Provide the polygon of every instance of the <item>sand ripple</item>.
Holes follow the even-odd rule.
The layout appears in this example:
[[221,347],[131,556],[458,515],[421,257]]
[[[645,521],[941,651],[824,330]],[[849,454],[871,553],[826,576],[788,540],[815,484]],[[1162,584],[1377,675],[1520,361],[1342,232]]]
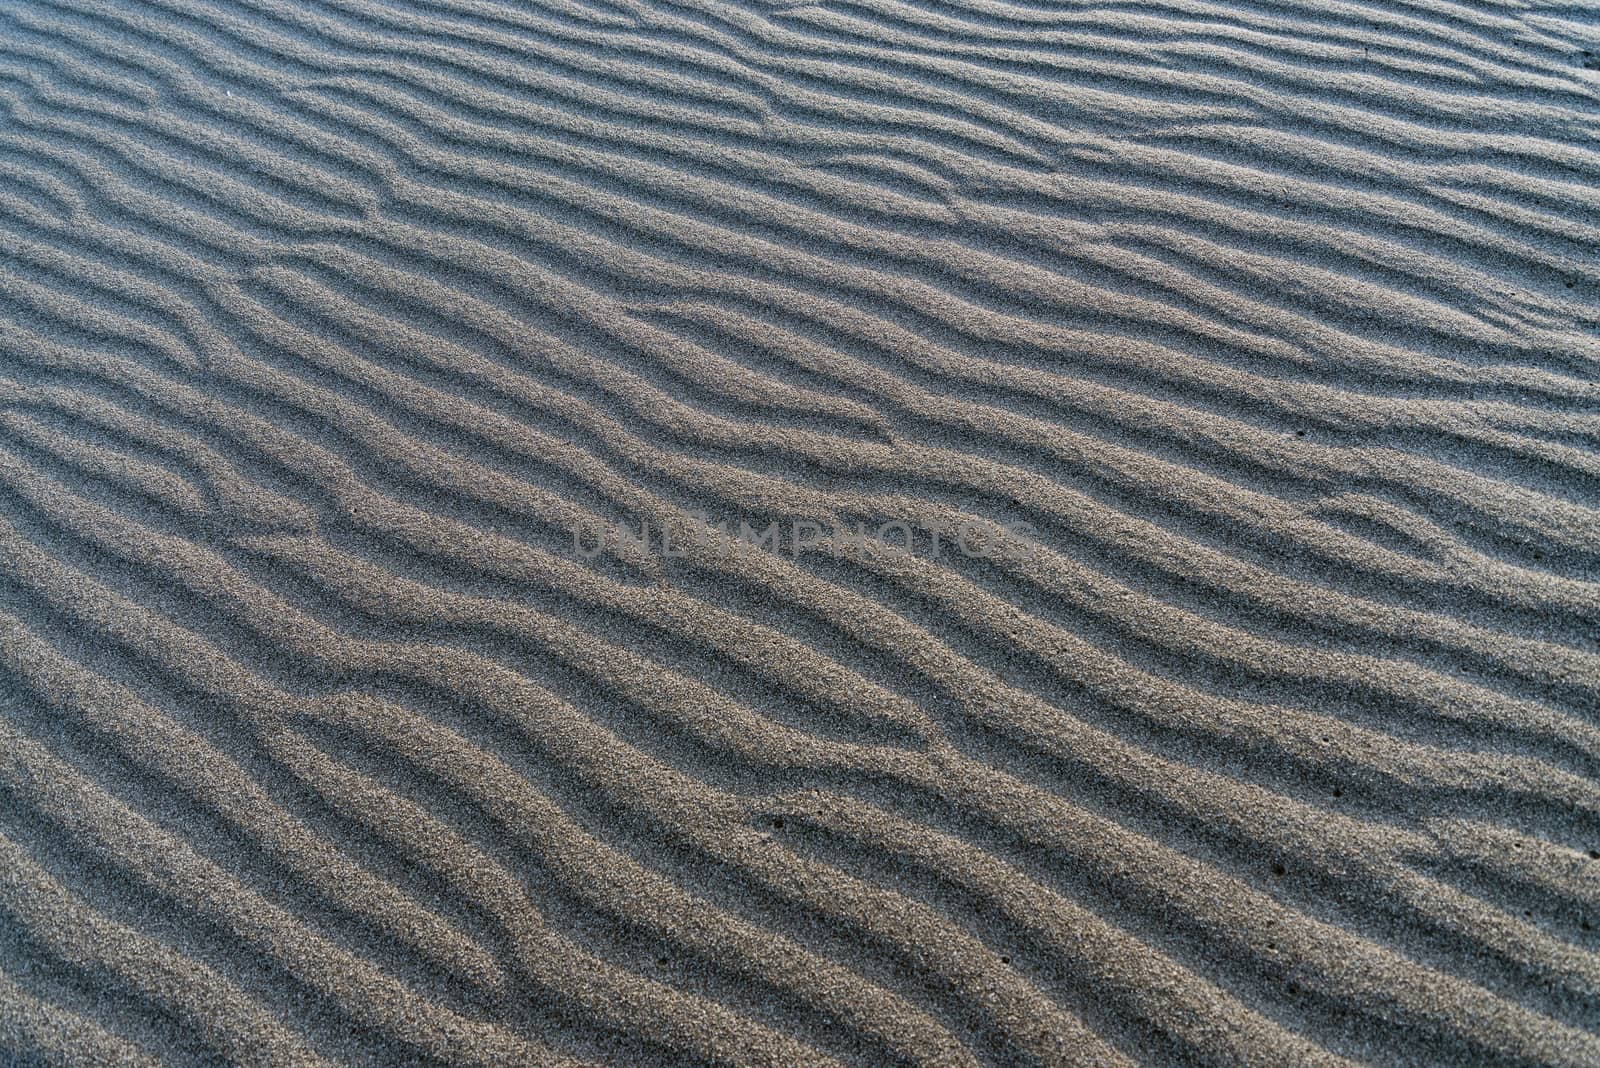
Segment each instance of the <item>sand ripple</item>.
[[[12,0],[0,4],[0,1054],[56,1064],[1600,1064],[1600,260],[1600,35],[1581,5],[1384,0],[1350,3],[639,0]],[[700,531],[910,527],[914,545],[656,542],[579,552],[575,531]],[[927,533],[1027,529],[1026,553],[931,551]]]

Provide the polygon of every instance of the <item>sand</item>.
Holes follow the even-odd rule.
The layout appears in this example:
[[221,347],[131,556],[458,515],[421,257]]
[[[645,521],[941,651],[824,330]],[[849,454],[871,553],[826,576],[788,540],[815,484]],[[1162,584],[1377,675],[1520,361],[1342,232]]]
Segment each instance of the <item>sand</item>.
[[14,0],[0,5],[0,1065],[655,1065],[1600,1065],[1600,12],[1584,3],[945,0]]

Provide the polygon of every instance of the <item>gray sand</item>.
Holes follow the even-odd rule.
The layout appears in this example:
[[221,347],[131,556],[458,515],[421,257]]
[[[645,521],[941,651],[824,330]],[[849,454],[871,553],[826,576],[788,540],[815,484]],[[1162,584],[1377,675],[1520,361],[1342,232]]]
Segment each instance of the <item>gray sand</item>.
[[0,5],[0,1064],[1105,1064],[1600,1065],[1600,61],[1600,19],[1581,5],[1415,2],[1234,4],[854,0],[788,7],[745,0],[16,0]]

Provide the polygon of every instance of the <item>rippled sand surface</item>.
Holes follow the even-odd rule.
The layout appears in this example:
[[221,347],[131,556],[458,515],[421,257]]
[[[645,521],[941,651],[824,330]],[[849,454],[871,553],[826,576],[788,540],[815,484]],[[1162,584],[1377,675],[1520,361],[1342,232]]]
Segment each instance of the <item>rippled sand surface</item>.
[[0,1063],[429,1065],[1600,1064],[1600,13],[1568,2],[1106,0],[0,0]]

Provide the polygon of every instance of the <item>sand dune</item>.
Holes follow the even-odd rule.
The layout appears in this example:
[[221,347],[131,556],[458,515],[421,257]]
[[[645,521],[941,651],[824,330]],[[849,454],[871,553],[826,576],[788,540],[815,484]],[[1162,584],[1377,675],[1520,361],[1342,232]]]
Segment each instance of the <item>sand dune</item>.
[[4,1064],[1600,1064],[1600,222],[1600,24],[1584,6],[1551,3],[869,0],[789,5],[740,0],[11,0],[0,5],[0,1056]]

